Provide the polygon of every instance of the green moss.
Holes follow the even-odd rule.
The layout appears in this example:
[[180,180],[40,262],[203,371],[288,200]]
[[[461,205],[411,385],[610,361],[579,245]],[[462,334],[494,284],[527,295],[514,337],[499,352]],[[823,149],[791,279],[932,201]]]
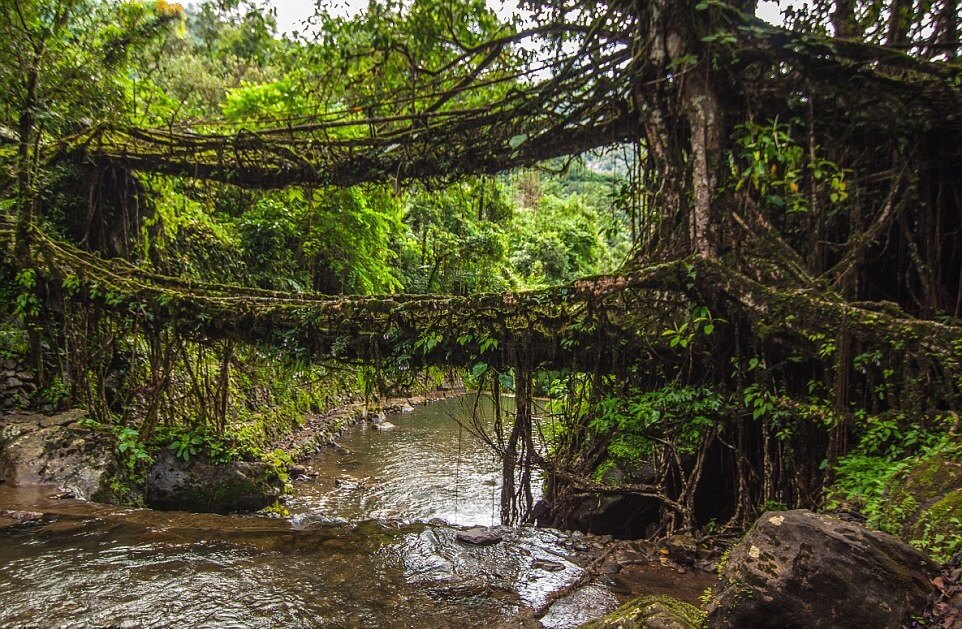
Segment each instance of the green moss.
[[943,561],[962,549],[962,467],[951,454],[944,453],[922,459],[908,468],[890,488],[880,507],[876,524],[881,529],[896,535],[929,554],[937,561]]
[[707,617],[705,612],[692,605],[667,596],[642,596],[626,603],[608,615],[582,625],[582,629],[644,629],[650,627],[686,629],[702,628],[707,624]]
[[911,541],[912,545],[928,553],[937,561],[948,561],[953,555],[962,551],[962,488],[957,488],[946,494],[928,508],[921,511],[918,516]]

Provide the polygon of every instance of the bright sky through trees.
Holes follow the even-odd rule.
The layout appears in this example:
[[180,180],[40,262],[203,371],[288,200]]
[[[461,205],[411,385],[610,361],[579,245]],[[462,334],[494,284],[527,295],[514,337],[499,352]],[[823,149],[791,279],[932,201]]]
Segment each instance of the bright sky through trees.
[[[303,29],[304,21],[315,13],[315,7],[319,3],[313,0],[269,0],[268,4],[276,9],[278,28],[278,32],[283,33]],[[334,13],[347,15],[357,11],[367,5],[367,0],[319,0],[320,5]],[[774,24],[778,24],[782,22],[777,1],[768,0],[760,2],[757,12],[758,16]],[[499,12],[510,16],[517,8],[517,0],[489,0],[489,4],[496,7]]]

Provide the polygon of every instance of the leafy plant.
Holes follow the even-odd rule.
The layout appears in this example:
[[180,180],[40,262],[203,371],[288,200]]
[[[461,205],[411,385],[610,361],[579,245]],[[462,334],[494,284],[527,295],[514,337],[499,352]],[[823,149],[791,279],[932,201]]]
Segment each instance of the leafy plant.
[[153,460],[143,443],[141,441],[139,431],[133,428],[120,426],[116,428],[117,450],[122,456],[125,466],[132,471],[142,464],[149,464]]
[[182,459],[186,462],[201,452],[204,445],[204,438],[197,434],[183,433],[176,438],[170,443],[169,448],[174,451],[176,456]]

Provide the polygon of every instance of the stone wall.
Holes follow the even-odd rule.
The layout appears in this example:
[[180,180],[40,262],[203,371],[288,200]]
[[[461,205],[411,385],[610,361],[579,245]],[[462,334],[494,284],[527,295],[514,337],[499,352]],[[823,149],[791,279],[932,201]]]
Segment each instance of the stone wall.
[[0,410],[5,411],[26,408],[29,404],[31,395],[38,389],[32,373],[22,362],[8,358],[0,362],[1,369],[0,374]]

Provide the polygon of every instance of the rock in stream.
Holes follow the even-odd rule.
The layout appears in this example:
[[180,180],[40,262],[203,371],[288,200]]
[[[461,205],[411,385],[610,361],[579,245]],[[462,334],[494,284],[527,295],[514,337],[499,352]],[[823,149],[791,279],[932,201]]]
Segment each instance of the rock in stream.
[[899,629],[922,610],[932,589],[930,580],[936,575],[936,566],[917,550],[887,534],[804,510],[765,513],[733,549],[709,610],[711,627],[849,628],[862,627]]

